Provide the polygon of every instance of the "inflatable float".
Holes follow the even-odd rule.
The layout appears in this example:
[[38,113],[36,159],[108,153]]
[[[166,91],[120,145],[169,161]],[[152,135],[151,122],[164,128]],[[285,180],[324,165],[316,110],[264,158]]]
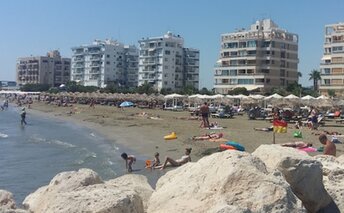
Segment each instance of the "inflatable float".
[[177,139],[177,136],[175,132],[172,132],[171,134],[164,136],[165,141],[166,140],[170,140]]
[[224,144],[220,144],[220,150],[223,150],[221,151],[226,150],[236,150],[236,148],[232,146]]
[[236,142],[232,141],[229,141],[224,144],[234,147],[236,150],[242,151],[246,151],[245,150],[244,146]]

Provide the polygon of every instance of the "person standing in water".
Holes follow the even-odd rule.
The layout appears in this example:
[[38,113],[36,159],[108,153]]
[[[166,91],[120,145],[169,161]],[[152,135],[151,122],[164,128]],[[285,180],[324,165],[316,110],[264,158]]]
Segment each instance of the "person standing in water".
[[25,118],[26,120],[26,114],[25,107],[23,107],[21,113],[20,112],[21,120],[21,125],[25,125],[24,124],[26,125],[27,124]]

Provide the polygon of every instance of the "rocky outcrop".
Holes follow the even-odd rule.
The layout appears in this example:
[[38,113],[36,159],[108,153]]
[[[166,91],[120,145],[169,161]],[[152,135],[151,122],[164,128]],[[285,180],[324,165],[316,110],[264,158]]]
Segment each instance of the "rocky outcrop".
[[5,190],[1,190],[0,188],[0,212],[3,213],[29,213],[25,210],[19,209],[17,209],[15,201],[12,193]]
[[129,174],[131,175],[126,175],[107,181],[106,184],[110,186],[125,188],[132,190],[134,190],[141,198],[143,202],[144,208],[146,211],[147,207],[148,201],[150,197],[154,190],[152,188],[149,184],[147,179],[145,176],[139,175],[135,175]]
[[[23,203],[26,208],[36,213],[53,212],[105,212],[109,213],[128,212],[139,213],[144,212],[143,200],[148,200],[147,196],[144,198],[140,197],[149,193],[147,192],[140,194],[129,186],[137,186],[142,185],[141,192],[143,192],[148,183],[145,178],[129,178],[125,181],[118,180],[108,181],[108,183],[104,183],[98,175],[98,174],[89,169],[81,169],[76,172],[64,172],[57,175],[53,178],[48,186],[42,187],[35,192],[26,197]],[[135,183],[130,183],[130,180],[135,180]],[[120,183],[126,183],[126,185],[120,185]]]
[[315,160],[305,159],[299,159],[290,157],[286,157],[281,160],[278,166],[279,171],[281,171],[284,176],[286,180],[290,185],[293,191],[296,195],[302,202],[306,209],[310,212],[331,212],[335,213],[340,211],[336,206],[331,197],[327,192],[323,185],[322,170],[322,166],[320,162]]
[[338,206],[341,211],[344,212],[344,155],[340,156],[341,157],[336,158],[332,156],[324,155],[320,155],[314,157],[317,161],[321,162],[323,166],[322,173],[323,171],[323,181],[325,188]]
[[302,159],[311,159],[311,157],[305,152],[298,150],[294,148],[286,147],[281,147],[283,146],[276,144],[272,144],[274,145],[261,145],[251,154],[261,159],[265,164],[268,170],[268,171],[272,171],[276,169],[277,169],[278,165],[283,158],[288,157]]
[[291,189],[287,183],[273,174],[268,172],[263,162],[258,158],[247,153],[234,151],[224,151],[226,152],[217,153],[204,157],[195,163],[189,163],[169,172],[158,180],[156,190],[152,195],[149,201],[148,208],[148,213],[163,212],[195,212],[199,213],[204,212],[302,212],[296,204],[297,200]]

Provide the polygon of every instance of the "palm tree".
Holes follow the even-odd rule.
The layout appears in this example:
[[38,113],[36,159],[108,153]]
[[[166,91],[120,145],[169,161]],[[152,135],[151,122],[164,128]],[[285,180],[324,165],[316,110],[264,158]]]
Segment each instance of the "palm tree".
[[309,80],[313,80],[313,87],[314,91],[317,91],[318,89],[318,82],[321,78],[320,72],[318,70],[314,69],[313,69],[309,75],[310,76]]

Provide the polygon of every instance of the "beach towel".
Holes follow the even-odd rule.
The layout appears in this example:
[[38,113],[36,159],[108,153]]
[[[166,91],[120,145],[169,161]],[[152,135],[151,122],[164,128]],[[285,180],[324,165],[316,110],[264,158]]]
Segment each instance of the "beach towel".
[[216,127],[211,127],[205,129],[218,130],[223,129],[223,127],[215,126]]
[[235,147],[237,150],[241,151],[245,151],[245,147],[242,145],[236,142],[232,141],[229,141],[224,144]]
[[312,147],[307,147],[303,148],[297,148],[300,150],[307,152],[315,152],[318,150],[316,148]]

